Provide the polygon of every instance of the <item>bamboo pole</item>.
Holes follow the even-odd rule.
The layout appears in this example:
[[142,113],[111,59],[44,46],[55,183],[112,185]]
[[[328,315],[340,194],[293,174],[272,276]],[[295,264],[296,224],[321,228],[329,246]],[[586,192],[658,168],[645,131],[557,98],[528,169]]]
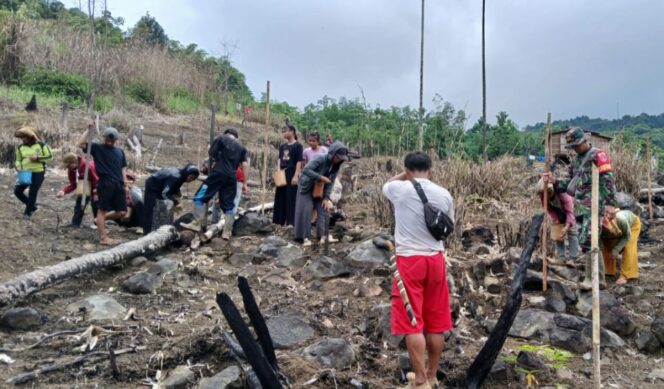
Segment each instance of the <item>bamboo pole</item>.
[[[542,290],[547,292],[548,286],[548,260],[547,262],[548,228],[549,223],[548,214],[548,203],[549,199],[548,188],[548,183],[544,182],[543,199],[543,207],[545,216],[544,221],[542,224],[542,236],[541,240],[542,248]],[[551,113],[548,113],[547,118],[547,123],[545,137],[545,173],[548,177],[550,173],[551,155],[550,149],[551,125]]]
[[214,141],[215,135],[216,121],[215,108],[213,103],[210,107],[211,111],[210,127],[209,136],[209,142],[210,148]]
[[[81,209],[85,211],[86,205],[87,187],[90,186],[90,196],[92,196],[92,188],[88,181],[89,171],[89,165],[92,160],[91,156],[92,134],[92,128],[87,128],[88,134],[86,152],[85,158],[86,162],[84,170],[84,176],[82,186],[82,194]],[[99,114],[97,114],[95,121],[96,132],[99,133]]]
[[592,338],[593,378],[593,387],[596,389],[601,389],[600,362],[600,328],[599,273],[599,177],[599,171],[597,166],[593,164],[592,169],[591,232],[592,281]]
[[[263,160],[262,183],[262,199],[261,203],[265,205],[266,199],[266,194],[267,190],[266,185],[268,168],[267,170],[268,160],[268,152],[269,130],[270,103],[270,82],[268,79],[266,89],[266,107],[265,122],[264,139]],[[265,207],[261,207],[261,214],[263,215],[265,211]]]
[[653,219],[652,195],[653,194],[652,185],[652,166],[651,145],[651,141],[648,137],[646,144],[646,157],[647,161],[646,165],[647,169],[648,198],[648,203],[649,219],[652,223]]

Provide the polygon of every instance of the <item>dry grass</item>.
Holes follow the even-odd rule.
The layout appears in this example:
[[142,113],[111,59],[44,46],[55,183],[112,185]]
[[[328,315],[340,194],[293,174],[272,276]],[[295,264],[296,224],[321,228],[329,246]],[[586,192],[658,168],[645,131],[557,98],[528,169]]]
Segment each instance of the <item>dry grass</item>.
[[647,165],[644,156],[643,150],[639,153],[639,148],[634,145],[626,145],[623,141],[621,137],[617,137],[611,145],[610,156],[614,172],[617,189],[627,193],[637,198],[640,189],[645,187],[646,173]]

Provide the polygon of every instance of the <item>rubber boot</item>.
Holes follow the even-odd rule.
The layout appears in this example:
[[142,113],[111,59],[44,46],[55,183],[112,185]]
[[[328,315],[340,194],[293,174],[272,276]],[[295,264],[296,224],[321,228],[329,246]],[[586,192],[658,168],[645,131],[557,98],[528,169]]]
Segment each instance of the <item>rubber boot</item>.
[[567,259],[566,252],[565,244],[564,240],[560,240],[555,242],[557,254],[558,259],[563,260],[563,261]]
[[226,240],[230,240],[230,239],[232,235],[232,231],[234,219],[234,215],[226,213],[222,216],[224,216],[224,223],[225,221],[224,227],[222,233],[222,239]]
[[194,220],[190,223],[180,223],[181,227],[195,231],[200,233],[204,233],[207,226],[207,205],[196,205],[195,203],[193,210]]

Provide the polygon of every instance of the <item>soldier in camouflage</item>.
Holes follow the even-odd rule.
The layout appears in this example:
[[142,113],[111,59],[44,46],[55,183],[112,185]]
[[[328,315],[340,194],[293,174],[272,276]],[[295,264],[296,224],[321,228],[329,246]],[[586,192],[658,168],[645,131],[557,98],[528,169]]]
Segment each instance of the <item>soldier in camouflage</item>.
[[[592,163],[597,166],[600,174],[599,183],[599,215],[611,214],[617,205],[615,181],[609,156],[605,151],[593,147],[586,137],[585,132],[580,128],[574,127],[569,129],[565,135],[566,139],[566,148],[574,150],[578,157],[569,165],[569,176],[561,181],[549,176],[548,180],[556,185],[558,190],[566,192],[575,198],[575,213],[579,230],[579,241],[585,262],[585,278],[581,285],[581,289],[591,289],[591,269],[591,200],[592,178]],[[600,249],[599,256],[600,284],[605,287],[604,263]]]

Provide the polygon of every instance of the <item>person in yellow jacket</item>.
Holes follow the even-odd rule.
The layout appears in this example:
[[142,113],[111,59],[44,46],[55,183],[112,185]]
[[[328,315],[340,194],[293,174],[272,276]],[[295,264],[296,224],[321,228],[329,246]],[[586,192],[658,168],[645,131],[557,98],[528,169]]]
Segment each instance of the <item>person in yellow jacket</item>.
[[617,285],[623,285],[627,283],[629,279],[638,279],[639,275],[638,264],[638,240],[641,229],[641,222],[638,216],[628,210],[619,210],[603,218],[602,239],[603,246],[602,249],[605,262],[606,275],[616,275],[616,264],[618,256],[621,256],[622,261],[619,278],[616,282]]
[[[16,149],[16,156],[15,165],[18,177],[14,192],[15,196],[26,206],[23,215],[24,219],[29,220],[32,215],[37,209],[36,203],[39,190],[44,180],[46,163],[54,158],[48,145],[40,141],[34,128],[28,127],[22,127],[15,132],[15,137],[20,138],[23,143]],[[23,192],[29,187],[28,196]]]

